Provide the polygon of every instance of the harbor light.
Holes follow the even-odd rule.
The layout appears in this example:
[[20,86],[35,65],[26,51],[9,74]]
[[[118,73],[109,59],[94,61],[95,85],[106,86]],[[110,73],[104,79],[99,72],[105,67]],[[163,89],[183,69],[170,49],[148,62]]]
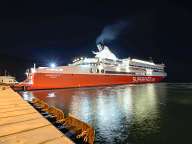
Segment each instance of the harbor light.
[[57,67],[56,66],[56,64],[54,63],[50,63],[50,67],[53,68]]

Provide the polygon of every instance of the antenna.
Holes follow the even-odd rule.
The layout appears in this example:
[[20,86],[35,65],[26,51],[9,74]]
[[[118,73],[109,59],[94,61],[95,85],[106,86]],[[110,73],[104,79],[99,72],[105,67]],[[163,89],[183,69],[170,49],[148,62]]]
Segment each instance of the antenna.
[[34,71],[36,68],[36,64],[34,62]]

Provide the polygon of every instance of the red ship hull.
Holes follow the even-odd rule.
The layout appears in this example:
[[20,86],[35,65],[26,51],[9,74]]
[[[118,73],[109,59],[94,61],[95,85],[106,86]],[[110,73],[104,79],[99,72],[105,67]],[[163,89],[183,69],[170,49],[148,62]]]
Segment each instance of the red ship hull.
[[33,84],[29,85],[24,85],[26,90],[48,89],[66,88],[77,87],[81,87],[100,86],[109,85],[128,84],[147,83],[151,83],[160,82],[160,81],[165,78],[162,76],[134,76],[111,74],[72,74],[54,73],[34,73],[32,77]]

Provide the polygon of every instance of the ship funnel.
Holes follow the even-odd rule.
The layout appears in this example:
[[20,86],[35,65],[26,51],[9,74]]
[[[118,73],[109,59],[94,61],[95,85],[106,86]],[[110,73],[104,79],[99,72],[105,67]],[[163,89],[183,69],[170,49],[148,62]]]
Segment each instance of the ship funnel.
[[95,57],[102,59],[108,59],[117,60],[118,58],[111,52],[107,46],[102,43],[99,43],[97,46],[99,50],[99,52],[93,52],[94,55],[95,53]]
[[104,49],[104,45],[103,41],[97,44],[97,46],[99,51],[102,51]]

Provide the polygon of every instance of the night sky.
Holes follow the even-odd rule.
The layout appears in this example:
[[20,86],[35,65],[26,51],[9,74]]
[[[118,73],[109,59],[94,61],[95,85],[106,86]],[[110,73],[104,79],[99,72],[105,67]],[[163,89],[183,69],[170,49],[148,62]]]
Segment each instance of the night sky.
[[119,58],[132,57],[148,60],[151,56],[155,62],[165,63],[168,76],[166,81],[171,82],[192,82],[192,11],[189,3],[184,1],[183,2],[175,1],[132,1],[128,2],[122,1],[85,1],[75,2],[75,1],[59,3],[52,3],[47,1],[43,3],[11,3],[1,4],[0,31],[0,73],[3,74],[5,69],[12,75],[16,76],[18,80],[23,80],[25,77],[24,73],[27,68],[32,67],[34,62],[38,66],[48,66],[50,62],[54,61],[58,65],[64,65],[70,63],[73,58],[80,56],[93,56],[91,51],[96,51],[96,40],[100,35],[104,28],[112,26],[121,22],[127,23],[126,25],[113,40],[104,40],[105,44],[109,46],[112,52],[114,52]]

